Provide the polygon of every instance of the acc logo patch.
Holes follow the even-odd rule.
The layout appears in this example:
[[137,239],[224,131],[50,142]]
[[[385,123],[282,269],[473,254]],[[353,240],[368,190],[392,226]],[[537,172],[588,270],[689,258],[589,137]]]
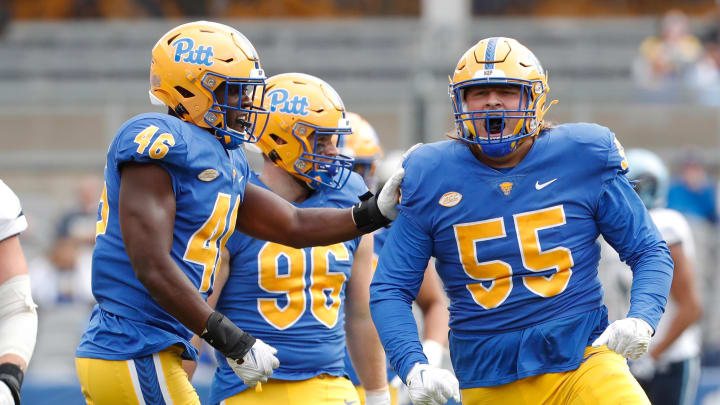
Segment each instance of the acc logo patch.
[[438,202],[440,206],[449,207],[453,207],[457,205],[462,200],[462,196],[460,193],[453,191],[445,193]]
[[207,169],[203,171],[197,176],[199,180],[206,182],[208,182],[212,181],[218,177],[220,176],[219,172],[215,169]]
[[210,59],[214,56],[212,46],[207,46],[199,45],[196,49],[194,41],[190,38],[182,38],[175,41],[172,45],[175,49],[174,61],[178,62],[182,61],[187,63],[208,66],[212,66],[214,62]]
[[295,95],[291,98],[289,93],[286,89],[278,88],[267,93],[266,98],[268,98],[270,103],[269,108],[270,112],[279,112],[303,116],[307,116],[309,113],[308,109],[309,105],[308,97]]
[[514,183],[510,182],[502,182],[504,183],[500,183],[499,186],[504,195],[507,196],[511,193]]

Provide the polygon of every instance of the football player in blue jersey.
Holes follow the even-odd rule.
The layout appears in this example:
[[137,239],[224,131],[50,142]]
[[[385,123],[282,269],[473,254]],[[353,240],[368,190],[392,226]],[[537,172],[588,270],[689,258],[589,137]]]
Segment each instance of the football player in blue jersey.
[[30,361],[35,344],[38,320],[36,306],[32,298],[28,268],[19,239],[19,234],[27,228],[27,221],[23,213],[18,196],[0,179],[0,405],[21,405],[20,393],[25,371]]
[[[372,190],[386,182],[391,174],[383,175],[376,169],[386,167],[383,173],[392,173],[402,162],[402,152],[391,153],[386,161],[382,160],[383,152],[377,135],[372,125],[359,114],[348,112],[347,114],[353,133],[345,137],[344,148],[350,156],[354,157],[355,163],[352,169],[362,176],[368,188]],[[423,351],[432,366],[441,366],[444,348],[447,343],[448,321],[449,317],[445,294],[432,262],[431,261],[426,270],[422,285],[415,300],[423,315]],[[392,405],[408,403],[407,390],[398,390],[402,385],[402,381],[389,366],[387,371]],[[365,404],[365,391],[348,355],[345,359],[346,372],[355,386],[360,397],[361,405]],[[381,228],[373,233],[374,244],[373,255],[373,272],[376,267],[378,258],[387,236],[387,228]]]
[[[246,157],[238,146],[262,136],[266,113],[260,105],[266,82],[255,48],[239,31],[225,25],[203,21],[179,25],[163,35],[152,50],[150,77],[150,99],[168,108],[168,114],[148,113],[131,118],[119,129],[108,150],[103,191],[100,202],[93,262],[92,288],[97,304],[76,352],[76,367],[87,404],[153,404],[170,403],[199,404],[198,397],[181,367],[181,359],[195,359],[198,351],[188,342],[194,331],[224,355],[234,372],[249,386],[266,379],[278,365],[275,349],[250,335],[206,304],[205,298],[211,291],[220,252],[235,229],[256,237],[296,247],[326,245],[356,238],[386,224],[392,216],[397,196],[388,190],[349,209],[299,209],[262,187],[248,183],[250,174]],[[334,179],[326,163],[308,160],[307,175]],[[395,184],[403,177],[399,170]]]
[[[369,404],[390,405],[385,370],[385,356],[369,313],[369,286],[372,275],[372,234],[344,242],[299,249],[237,233],[228,240],[227,249],[230,257],[228,274],[218,274],[209,303],[217,302],[216,309],[247,332],[276,348],[280,365],[260,390],[250,389],[238,379],[222,353],[216,351],[218,363],[211,389],[211,404],[321,405],[358,403],[359,398],[352,384],[343,374],[346,338],[354,359],[358,362],[361,380],[369,387]],[[258,144],[263,153],[264,163],[261,174],[251,174],[250,184],[274,192],[297,207],[352,207],[368,191],[361,177],[352,171],[352,158],[338,153],[344,139],[351,131],[342,100],[327,82],[307,74],[287,73],[268,78],[264,105],[270,112],[266,132]],[[316,174],[310,168],[319,163],[327,170]]]
[[[585,123],[551,126],[546,121],[548,85],[546,73],[532,52],[514,39],[496,37],[481,40],[462,56],[451,79],[450,92],[458,134],[455,139],[422,146],[406,158],[399,215],[385,243],[371,287],[371,312],[385,349],[395,369],[408,386],[413,404],[441,404],[458,395],[458,379],[464,404],[649,404],[647,397],[630,373],[624,358],[636,358],[645,353],[666,303],[672,277],[672,263],[666,244],[625,175],[628,169],[621,144],[606,127]],[[457,380],[449,372],[427,365],[410,309],[430,255],[436,257],[436,267],[450,299],[450,354]],[[600,252],[596,240],[601,233],[633,271],[631,306],[627,317],[609,324],[596,271]]]

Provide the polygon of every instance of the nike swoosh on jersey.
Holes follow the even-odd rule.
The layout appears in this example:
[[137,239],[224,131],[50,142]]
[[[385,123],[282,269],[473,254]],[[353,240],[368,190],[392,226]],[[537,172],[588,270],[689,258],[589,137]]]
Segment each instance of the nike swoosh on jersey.
[[557,178],[555,178],[553,179],[543,183],[542,184],[537,181],[536,182],[535,186],[536,190],[540,190],[551,184],[557,180]]

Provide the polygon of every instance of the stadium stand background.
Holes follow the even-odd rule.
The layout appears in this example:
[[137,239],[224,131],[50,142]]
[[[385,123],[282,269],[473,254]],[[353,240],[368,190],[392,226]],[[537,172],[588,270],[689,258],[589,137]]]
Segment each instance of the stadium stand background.
[[[482,37],[500,35],[515,37],[532,49],[550,73],[551,96],[560,100],[548,113],[553,122],[591,121],[610,127],[627,147],[642,147],[658,152],[671,166],[682,158],[687,148],[692,146],[709,172],[716,175],[720,166],[720,117],[717,106],[701,100],[720,99],[720,91],[706,88],[702,99],[697,88],[681,85],[655,92],[638,87],[633,80],[632,67],[643,38],[656,33],[660,15],[678,2],[641,0],[568,1],[483,0],[448,2],[440,0],[393,1],[383,0],[217,0],[213,1],[167,0],[11,0],[0,5],[0,175],[21,198],[31,226],[22,240],[29,258],[40,257],[52,245],[60,216],[74,205],[77,184],[89,175],[101,177],[107,146],[117,129],[129,116],[154,109],[147,98],[150,50],[158,37],[178,23],[199,18],[217,20],[238,28],[255,44],[268,75],[293,71],[309,73],[325,79],[337,89],[349,109],[362,114],[376,127],[386,150],[402,149],[418,141],[428,142],[441,139],[453,128],[447,93],[447,78],[462,52]],[[78,398],[72,355],[88,311],[87,301],[40,307],[41,324],[38,345],[25,390],[35,403],[64,403],[61,398]],[[720,355],[720,308],[717,225],[699,221],[692,224],[698,241],[705,311],[703,329],[706,352],[702,391],[698,401],[711,400],[712,390],[720,387]],[[682,8],[689,15],[692,32],[699,36],[714,25],[714,2],[706,0],[683,1]]]

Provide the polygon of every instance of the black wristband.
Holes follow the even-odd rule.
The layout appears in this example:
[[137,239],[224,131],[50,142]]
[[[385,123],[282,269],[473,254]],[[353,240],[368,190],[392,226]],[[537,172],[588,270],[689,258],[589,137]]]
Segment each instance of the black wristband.
[[0,364],[0,382],[5,383],[9,388],[13,396],[16,405],[20,405],[20,388],[22,384],[24,374],[22,370],[18,365],[11,363]]
[[219,312],[215,311],[209,316],[205,330],[200,337],[206,341],[213,347],[222,353],[227,357],[241,362],[246,353],[250,351],[256,340],[256,339],[249,334],[245,332],[226,317]]
[[373,196],[353,206],[352,211],[352,216],[357,228],[364,233],[368,233],[390,224],[391,220],[382,215],[377,204],[377,195],[373,195]]

